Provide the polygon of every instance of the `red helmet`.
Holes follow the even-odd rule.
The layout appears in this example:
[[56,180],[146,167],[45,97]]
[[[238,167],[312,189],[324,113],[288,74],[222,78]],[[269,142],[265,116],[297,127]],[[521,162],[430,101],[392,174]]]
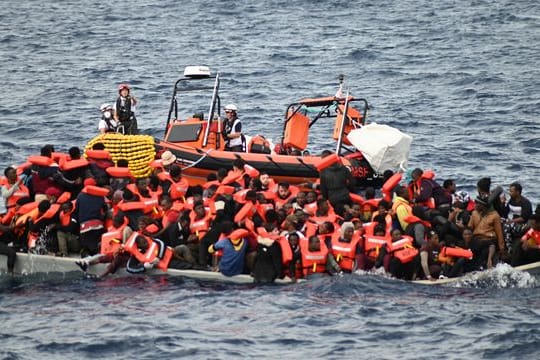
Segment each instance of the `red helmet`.
[[130,90],[130,88],[129,84],[125,83],[122,83],[118,85],[118,91],[120,91],[124,89]]

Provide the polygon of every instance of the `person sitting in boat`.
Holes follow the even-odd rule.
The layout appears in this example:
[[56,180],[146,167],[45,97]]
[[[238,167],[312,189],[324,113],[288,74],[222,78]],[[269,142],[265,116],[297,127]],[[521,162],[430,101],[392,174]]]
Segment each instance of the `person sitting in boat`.
[[493,208],[489,207],[488,198],[480,195],[475,199],[475,208],[471,215],[468,227],[473,230],[473,239],[469,245],[474,254],[475,270],[488,268],[489,269],[493,267],[496,250],[498,247],[501,258],[505,258],[506,254],[504,238],[500,216]]
[[511,252],[514,244],[519,247],[520,243],[520,238],[527,229],[529,219],[533,213],[532,204],[527,198],[522,195],[522,185],[518,182],[512,182],[509,187],[509,199],[505,201],[504,212],[502,216],[503,220],[503,231],[505,236],[505,240],[508,251]]
[[222,254],[219,263],[219,271],[226,276],[235,276],[243,273],[244,269],[246,252],[248,247],[248,243],[246,238],[247,231],[244,229],[233,230],[235,225],[229,221],[225,221],[222,225],[222,231],[224,236],[214,244],[210,245],[208,249],[208,253],[212,254],[219,250],[222,250]]
[[395,215],[397,222],[397,224],[402,232],[413,237],[415,240],[415,245],[418,249],[426,243],[425,237],[426,227],[424,223],[418,218],[413,216],[412,208],[409,202],[409,194],[408,189],[403,186],[397,185],[394,190],[396,196],[392,205],[392,211]]
[[78,195],[75,203],[76,213],[80,226],[80,232],[81,256],[98,254],[99,250],[98,246],[102,235],[105,231],[104,223],[105,215],[108,209],[105,199],[106,195],[110,190],[89,184],[95,183],[92,178],[85,179],[85,187],[82,192]]
[[341,231],[339,236],[333,236],[331,242],[331,254],[338,264],[340,269],[347,272],[352,272],[358,269],[358,264],[363,264],[364,260],[359,258],[364,257],[364,251],[362,247],[362,241],[359,233],[355,233],[353,222],[344,222],[341,227]]
[[306,277],[313,274],[340,273],[341,269],[331,254],[326,244],[316,235],[312,235],[306,240],[304,239],[300,241],[301,267],[303,276]]
[[58,221],[56,225],[57,230],[58,250],[58,256],[67,256],[71,253],[79,253],[80,249],[79,234],[80,226],[78,221],[74,214],[75,207],[72,201],[66,201],[60,205],[60,211]]
[[116,132],[118,127],[118,123],[113,117],[113,107],[110,103],[105,103],[100,106],[101,118],[98,124],[98,131],[103,134],[103,133]]
[[536,213],[530,216],[530,228],[521,238],[519,244],[516,244],[512,253],[511,266],[517,266],[533,262],[540,261],[540,213]]
[[242,132],[242,125],[240,120],[237,115],[238,107],[234,104],[229,104],[225,106],[225,110],[226,118],[224,122],[225,151],[241,152],[245,152],[246,145],[245,142],[245,138]]
[[434,172],[428,171],[424,172],[421,168],[415,168],[411,174],[412,180],[409,185],[410,199],[414,204],[423,206],[429,209],[435,209],[448,210],[451,204],[452,200],[451,196],[448,196],[440,185],[434,180],[435,176]]
[[[258,236],[257,239],[256,255],[254,261],[252,275],[256,283],[273,283],[275,279],[282,276],[283,270],[283,256],[280,242],[279,229],[275,226],[269,225],[265,225],[265,230],[267,234]],[[288,247],[288,243],[284,244]]]
[[171,166],[176,162],[177,158],[171,151],[167,150],[162,153],[160,158],[161,160],[161,166],[162,164],[164,170],[169,171]]

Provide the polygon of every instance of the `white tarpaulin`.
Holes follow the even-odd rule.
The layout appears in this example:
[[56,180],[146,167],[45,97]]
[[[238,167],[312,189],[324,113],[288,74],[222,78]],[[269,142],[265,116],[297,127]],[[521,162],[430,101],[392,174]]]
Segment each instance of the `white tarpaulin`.
[[407,168],[410,146],[412,141],[412,137],[396,129],[386,125],[380,125],[375,123],[371,123],[360,128],[350,131],[346,138],[361,152],[376,172],[382,172],[387,169],[398,170],[401,164],[402,168]]

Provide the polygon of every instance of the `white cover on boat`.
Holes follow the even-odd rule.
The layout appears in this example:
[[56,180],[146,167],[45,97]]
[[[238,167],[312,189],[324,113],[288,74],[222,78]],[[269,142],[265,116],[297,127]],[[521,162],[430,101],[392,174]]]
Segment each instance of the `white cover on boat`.
[[387,169],[398,170],[401,164],[402,168],[407,168],[409,154],[412,137],[395,128],[385,125],[371,123],[360,128],[350,131],[346,138],[361,152],[372,167],[377,172],[382,172]]

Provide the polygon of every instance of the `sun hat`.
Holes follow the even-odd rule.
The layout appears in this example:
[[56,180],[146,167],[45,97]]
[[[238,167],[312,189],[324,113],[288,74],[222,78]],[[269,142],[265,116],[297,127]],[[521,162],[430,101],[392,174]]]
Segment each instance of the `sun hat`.
[[166,166],[173,164],[177,159],[175,155],[170,151],[166,150],[168,151],[163,152],[163,153],[161,156],[161,160],[163,165]]

